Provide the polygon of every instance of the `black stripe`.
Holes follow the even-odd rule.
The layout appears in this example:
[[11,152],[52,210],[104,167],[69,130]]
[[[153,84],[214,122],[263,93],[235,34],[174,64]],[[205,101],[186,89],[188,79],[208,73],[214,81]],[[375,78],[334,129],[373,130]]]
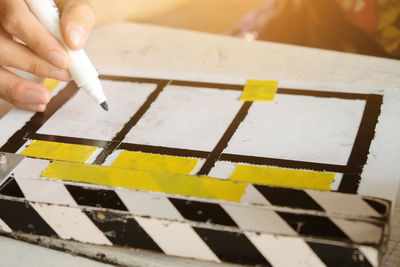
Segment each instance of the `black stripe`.
[[[308,96],[326,98],[336,98],[352,100],[365,100],[367,96],[366,94],[353,93],[339,92],[319,91],[311,90],[306,90],[283,88],[279,88],[276,93],[279,94]],[[242,91],[245,85],[236,85],[226,84],[212,83],[200,82],[182,81],[178,81],[174,80],[171,84],[172,85],[185,86],[207,88],[220,89],[235,90]]]
[[234,162],[241,163],[247,163],[257,165],[264,165],[284,168],[301,169],[325,172],[344,173],[348,171],[348,167],[346,166],[330,164],[309,162],[291,160],[271,158],[260,157],[243,155],[231,154],[224,153],[220,156],[219,160]]
[[272,266],[260,253],[257,249],[248,239],[244,234],[240,233],[231,232],[208,229],[196,227],[193,228],[205,242],[221,261],[240,264],[249,265],[253,265]]
[[8,200],[0,199],[0,218],[14,231],[20,231],[26,233],[48,236],[54,237],[58,237],[54,231],[41,217],[28,203]]
[[22,191],[16,181],[15,178],[11,177],[12,178],[8,178],[8,179],[3,185],[0,189],[0,194],[14,197],[23,198],[25,197]]
[[98,164],[100,165],[104,163],[106,159],[118,146],[124,139],[129,132],[136,124],[146,112],[150,107],[151,105],[157,98],[167,84],[167,81],[162,83],[158,83],[157,88],[149,95],[147,99],[143,104],[131,118],[124,126],[116,135],[112,140],[112,142],[102,150],[103,151],[99,154],[93,164]]
[[118,149],[121,149],[131,151],[137,151],[156,154],[167,155],[185,157],[203,158],[207,158],[209,156],[210,152],[194,150],[177,148],[164,147],[160,146],[156,146],[137,144],[125,143],[121,143],[118,147]]
[[175,80],[171,82],[171,85],[180,86],[185,86],[203,88],[208,88],[224,90],[226,89],[229,90],[235,90],[242,91],[244,87],[244,85],[235,85],[227,84],[213,83],[201,82],[181,81]]
[[295,231],[301,235],[318,237],[322,237],[331,239],[343,241],[350,242],[350,240],[344,232],[339,228],[328,218],[320,216],[307,215],[303,214],[299,214],[283,212],[277,212]]
[[313,199],[305,192],[302,190],[287,188],[274,187],[259,185],[253,185],[272,205],[279,206],[311,210],[324,211],[324,209]]
[[366,163],[368,158],[369,150],[370,146],[375,134],[375,129],[381,110],[381,106],[383,102],[383,95],[374,95],[372,94],[368,96],[365,107],[362,120],[348,161],[348,166],[352,168],[359,169],[359,173],[356,175],[352,175],[344,174],[339,187],[338,191],[348,193],[357,193],[357,192],[361,178],[361,174],[363,167]]
[[171,80],[159,79],[148,78],[136,77],[130,77],[105,75],[101,75],[98,77],[102,80],[118,81],[136,83],[147,83],[156,84],[169,83],[170,81]]
[[70,185],[66,184],[65,186],[69,192],[75,200],[79,205],[107,208],[111,209],[127,211],[128,210],[122,201],[118,196],[115,191],[111,190],[95,189],[84,188],[79,186]]
[[28,133],[32,132],[36,132],[58,109],[67,101],[73,96],[75,95],[78,89],[75,83],[71,82],[52,99],[47,106],[46,110],[41,113],[37,113],[18,131],[6,142],[0,150],[6,152],[15,153],[23,146],[26,141],[24,137]]
[[386,215],[388,211],[389,204],[385,204],[381,202],[374,200],[366,198],[363,198],[364,201],[372,208],[377,212],[382,215]]
[[25,139],[46,141],[64,143],[70,144],[85,145],[92,146],[103,147],[107,146],[110,142],[108,141],[91,139],[79,138],[63,136],[49,135],[45,134],[29,133],[24,137],[27,138]]
[[277,92],[277,94],[297,95],[306,96],[310,96],[322,98],[335,98],[353,100],[364,100],[366,99],[368,95],[366,94],[353,93],[339,92],[319,91],[307,90],[291,89],[287,89],[279,88]]
[[198,222],[205,222],[213,224],[217,224],[229,226],[237,226],[236,224],[220,205],[212,203],[201,202],[195,201],[191,201],[182,199],[168,198],[181,214],[186,219]]
[[321,260],[329,267],[372,267],[371,263],[366,259],[362,252],[355,248],[344,246],[340,246],[331,244],[311,242],[306,242],[310,247]]
[[88,211],[84,211],[87,215],[93,222],[106,236],[114,245],[133,248],[138,249],[142,249],[149,250],[157,252],[162,252],[161,248],[160,248],[137,222],[132,218],[127,218],[121,215],[115,214],[108,212],[104,213],[102,212]]
[[214,149],[210,154],[206,161],[202,167],[196,175],[208,175],[215,163],[219,158],[221,154],[226,147],[229,141],[239,126],[246,116],[253,102],[245,102],[235,117],[226,131]]

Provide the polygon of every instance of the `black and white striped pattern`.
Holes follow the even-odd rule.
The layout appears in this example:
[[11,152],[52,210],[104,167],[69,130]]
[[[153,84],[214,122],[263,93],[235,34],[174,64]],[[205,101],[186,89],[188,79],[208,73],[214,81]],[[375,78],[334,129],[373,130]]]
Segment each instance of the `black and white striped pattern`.
[[[17,231],[80,241],[89,243],[120,246],[149,250],[177,256],[193,258],[217,262],[228,262],[252,265],[256,264],[278,266],[337,266],[341,264],[348,266],[377,266],[387,219],[387,210],[382,210],[386,203],[373,200],[365,201],[360,197],[353,201],[340,196],[350,209],[358,207],[358,215],[363,214],[360,218],[349,219],[341,214],[339,208],[329,206],[335,198],[334,193],[297,190],[291,194],[292,201],[288,201],[285,192],[289,195],[290,190],[255,185],[246,192],[248,199],[258,200],[259,205],[252,205],[244,199],[242,204],[226,202],[220,202],[130,190],[89,188],[76,184],[67,184],[55,181],[16,177],[1,190],[0,207],[0,228],[4,231]],[[338,216],[328,215],[330,211]]]

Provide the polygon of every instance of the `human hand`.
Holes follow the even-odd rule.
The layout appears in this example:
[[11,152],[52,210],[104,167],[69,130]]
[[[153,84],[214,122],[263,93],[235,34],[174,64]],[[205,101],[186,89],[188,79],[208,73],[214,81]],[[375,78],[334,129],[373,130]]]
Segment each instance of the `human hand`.
[[[64,46],[52,35],[41,24],[31,12],[23,0],[0,0],[0,97],[20,108],[33,111],[44,111],[48,102],[50,101],[50,93],[45,87],[38,83],[21,78],[12,72],[13,68],[25,71],[41,77],[48,77],[63,81],[67,81],[71,78],[67,70],[70,62],[70,59]],[[92,28],[95,22],[95,17],[93,9],[87,0],[55,0],[61,14],[61,30],[66,44],[72,49],[77,50],[83,47]]]

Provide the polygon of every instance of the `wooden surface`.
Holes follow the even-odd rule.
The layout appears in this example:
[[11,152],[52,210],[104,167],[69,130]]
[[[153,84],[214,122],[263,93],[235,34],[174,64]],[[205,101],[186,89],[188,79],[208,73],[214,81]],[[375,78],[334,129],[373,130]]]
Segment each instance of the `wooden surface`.
[[[243,82],[249,78],[258,78],[279,80],[282,87],[294,85],[301,89],[328,90],[337,90],[377,92],[382,89],[392,88],[400,91],[400,61],[391,60],[313,49],[263,42],[249,42],[229,37],[130,23],[118,23],[97,28],[93,33],[88,43],[87,51],[100,72],[110,74],[144,76],[151,76],[156,74],[162,78],[178,78],[183,73],[187,76],[201,79],[203,73],[209,78],[218,75],[226,77],[226,82]],[[397,226],[392,233],[388,254],[384,266],[395,266],[400,263],[399,253],[400,247],[400,241],[398,223],[400,219],[400,203],[398,196],[392,225]],[[27,263],[14,252],[15,247],[11,241],[6,245],[1,245],[0,250],[7,260],[13,260],[16,266],[22,266]],[[0,102],[0,115],[10,109],[8,105]],[[53,250],[47,250],[48,255],[54,255]]]

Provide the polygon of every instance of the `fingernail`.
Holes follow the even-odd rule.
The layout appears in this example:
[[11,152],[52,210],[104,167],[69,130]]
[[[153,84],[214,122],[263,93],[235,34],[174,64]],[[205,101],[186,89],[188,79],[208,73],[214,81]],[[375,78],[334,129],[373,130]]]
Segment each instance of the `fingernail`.
[[71,23],[70,28],[69,26],[69,31],[68,33],[72,43],[77,47],[81,47],[83,46],[85,42],[87,37],[87,33],[85,29],[82,25],[75,23]]
[[49,54],[49,59],[50,63],[51,63],[55,66],[61,69],[63,69],[67,67],[67,60],[66,55],[61,52],[57,51],[54,51]]
[[27,105],[29,106],[25,106],[25,109],[36,112],[41,112],[45,111],[46,107],[46,105]]
[[40,112],[44,112],[46,108],[46,105],[40,105],[38,106],[37,107],[37,111]]
[[46,105],[28,105],[30,106],[25,107],[29,110],[37,112],[42,112],[46,110]]
[[65,70],[52,70],[48,75],[49,78],[52,78],[61,81],[69,81],[71,77],[70,77],[69,73]]
[[40,104],[47,103],[48,101],[45,95],[39,91],[35,90],[28,90],[25,94],[25,100],[29,103],[36,104]]

